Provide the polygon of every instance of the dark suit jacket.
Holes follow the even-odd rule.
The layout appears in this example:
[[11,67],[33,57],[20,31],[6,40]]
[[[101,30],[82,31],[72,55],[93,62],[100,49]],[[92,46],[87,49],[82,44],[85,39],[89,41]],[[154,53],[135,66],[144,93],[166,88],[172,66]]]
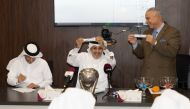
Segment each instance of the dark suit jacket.
[[[146,39],[142,39],[141,43],[139,43],[137,47],[134,51],[134,53],[137,57],[145,59],[143,61],[142,72],[142,76],[146,76],[149,77],[154,78],[154,84],[157,85],[159,84],[159,81],[161,77],[166,76],[176,76],[176,55],[180,47],[180,35],[179,31],[165,23],[164,27],[162,29],[158,35],[156,39],[157,40],[157,44],[154,46],[153,46],[144,40]],[[149,29],[145,31],[145,34],[152,34],[153,30],[154,29]]]

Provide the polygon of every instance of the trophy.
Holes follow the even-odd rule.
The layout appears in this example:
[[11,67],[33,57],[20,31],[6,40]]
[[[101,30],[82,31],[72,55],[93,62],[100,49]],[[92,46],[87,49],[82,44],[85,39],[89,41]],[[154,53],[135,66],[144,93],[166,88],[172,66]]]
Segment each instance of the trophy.
[[81,70],[79,74],[79,80],[80,86],[81,88],[90,92],[94,95],[96,86],[98,81],[99,75],[97,71],[98,70],[96,70],[93,68],[86,68],[82,70]]

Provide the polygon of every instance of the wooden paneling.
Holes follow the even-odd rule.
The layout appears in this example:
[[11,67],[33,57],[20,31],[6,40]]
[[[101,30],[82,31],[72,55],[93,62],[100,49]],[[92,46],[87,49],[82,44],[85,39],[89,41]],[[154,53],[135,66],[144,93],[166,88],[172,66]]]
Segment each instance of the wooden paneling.
[[160,1],[162,0],[157,0],[157,6],[159,10],[160,8],[161,13],[166,21],[170,24],[175,27],[179,30],[180,30],[181,34],[182,45],[180,51],[180,53],[187,54],[189,51],[189,46],[190,44],[188,43],[190,40],[189,33],[190,24],[189,20],[190,12],[189,6],[190,2],[189,0],[182,0],[184,1],[176,0],[168,0]]
[[[56,87],[63,87],[63,77],[64,73],[67,68],[66,60],[67,54],[74,46],[75,39],[78,37],[91,37],[99,35],[101,31],[102,27],[55,27],[53,22],[54,18],[53,0],[1,0],[0,7],[0,44],[1,48],[0,51],[0,58],[1,62],[0,67],[0,74],[1,78],[0,82],[0,86],[6,86],[6,78],[7,72],[5,68],[9,60],[18,55],[22,50],[22,46],[28,41],[35,41],[39,44],[44,55],[44,58],[48,60],[52,60],[54,69],[53,74],[54,83]],[[130,46],[127,41],[127,36],[130,32],[124,32],[118,35],[113,35],[112,37],[117,40],[117,44],[109,47],[115,54],[117,61],[117,65],[114,71],[113,76],[113,85],[116,87],[134,87],[134,79],[140,72],[142,61],[138,59],[132,54],[132,50]],[[188,35],[190,34],[189,30],[190,26],[189,18],[190,14],[190,10],[188,6],[190,2],[189,0],[182,0],[184,1],[176,0],[166,0],[162,1],[158,0],[156,4],[161,11],[164,17],[168,23],[178,28],[181,32],[182,46],[180,52],[181,53],[187,54],[189,49],[189,44],[190,38]],[[111,27],[110,25],[109,29],[114,33],[118,33],[123,29],[127,29],[127,27]]]

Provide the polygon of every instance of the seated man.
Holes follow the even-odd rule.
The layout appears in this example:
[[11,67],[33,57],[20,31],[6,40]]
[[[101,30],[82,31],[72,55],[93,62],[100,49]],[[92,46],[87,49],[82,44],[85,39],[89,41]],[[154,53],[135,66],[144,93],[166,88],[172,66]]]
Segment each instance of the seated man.
[[26,44],[21,54],[17,57],[11,60],[7,66],[7,70],[9,71],[7,81],[8,84],[12,86],[21,87],[33,88],[44,87],[52,84],[52,75],[49,67],[47,63],[44,59],[40,58],[42,57],[42,53],[41,53],[39,48],[37,44],[31,42],[31,43]]
[[49,109],[94,109],[95,107],[96,100],[95,99],[93,95],[89,92],[81,89],[75,88],[68,88],[66,91],[59,96],[53,99],[48,108]]
[[[75,67],[79,67],[79,73],[82,69],[89,68],[93,68],[97,70],[99,74],[99,77],[95,91],[96,93],[98,92],[105,91],[105,88],[108,88],[108,82],[107,75],[104,71],[104,66],[105,64],[109,64],[112,66],[112,70],[115,67],[116,63],[116,61],[113,52],[111,52],[107,49],[106,48],[106,43],[103,39],[103,38],[99,36],[95,38],[94,39],[95,43],[89,43],[88,47],[87,52],[84,52],[78,53],[82,44],[86,41],[85,40],[84,38],[78,38],[76,41],[76,48],[72,49],[69,53],[67,59],[67,63]],[[77,79],[77,82],[76,87],[80,87],[79,79]]]

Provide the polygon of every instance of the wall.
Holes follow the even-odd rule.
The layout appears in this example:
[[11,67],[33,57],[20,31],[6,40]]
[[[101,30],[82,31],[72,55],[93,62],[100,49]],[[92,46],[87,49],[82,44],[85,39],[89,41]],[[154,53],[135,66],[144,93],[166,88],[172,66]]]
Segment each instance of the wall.
[[[0,44],[1,48],[0,51],[0,62],[1,60],[0,69],[0,75],[1,77],[0,82],[0,86],[6,86],[6,78],[7,72],[5,68],[9,60],[15,57],[21,53],[22,47],[26,42],[31,41],[35,41],[39,44],[44,55],[44,59],[51,60],[53,61],[54,70],[53,68],[54,83],[56,87],[63,87],[63,76],[65,71],[68,67],[66,63],[66,59],[68,51],[74,47],[74,42],[77,37],[90,37],[100,35],[101,27],[55,27],[53,23],[54,17],[53,0],[1,0],[0,7]],[[127,34],[130,32],[126,32],[118,35],[113,35],[113,38],[117,40],[117,44],[108,48],[115,52],[115,56],[117,60],[117,66],[114,71],[113,78],[113,83],[115,87],[134,87],[134,78],[139,74],[142,61],[138,59],[133,55],[131,51],[131,47],[127,41]],[[180,52],[184,54],[188,54],[190,37],[188,35],[190,34],[189,30],[190,26],[190,22],[188,21],[190,14],[190,10],[188,6],[190,2],[189,0],[166,0],[162,1],[158,0],[156,4],[169,24],[173,25],[181,31],[181,35],[182,45]],[[109,27],[110,30],[115,33],[119,32],[123,29],[127,29],[127,27]]]

